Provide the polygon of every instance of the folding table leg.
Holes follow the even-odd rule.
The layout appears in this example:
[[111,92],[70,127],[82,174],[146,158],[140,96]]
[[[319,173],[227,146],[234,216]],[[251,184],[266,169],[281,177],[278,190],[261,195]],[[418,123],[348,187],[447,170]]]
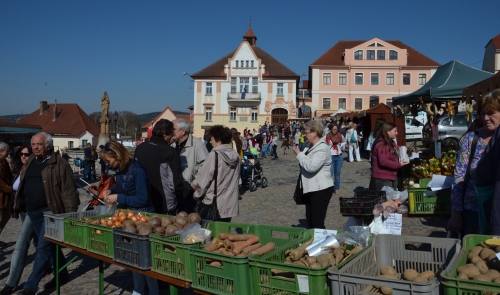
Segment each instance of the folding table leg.
[[101,260],[99,260],[99,295],[104,295],[104,262]]
[[172,295],[178,295],[178,291],[179,291],[177,287],[171,284],[170,283],[169,290],[170,291],[169,294]]

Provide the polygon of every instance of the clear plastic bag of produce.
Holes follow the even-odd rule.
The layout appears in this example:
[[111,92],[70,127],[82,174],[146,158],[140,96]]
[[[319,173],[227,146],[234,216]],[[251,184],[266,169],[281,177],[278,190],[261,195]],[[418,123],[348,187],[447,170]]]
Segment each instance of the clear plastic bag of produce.
[[409,162],[410,160],[407,152],[407,148],[406,146],[402,146],[400,147],[399,148],[399,153],[398,151],[399,156],[399,160],[401,163],[405,162]]
[[211,232],[210,230],[201,228],[201,225],[197,223],[191,223],[188,227],[182,230],[176,232],[176,234],[180,234],[180,241],[184,243],[198,243],[196,242],[210,243]]
[[386,192],[386,197],[387,201],[393,200],[395,201],[399,201],[403,202],[407,200],[408,198],[408,191],[406,190],[401,192],[393,189],[393,188],[388,186],[384,186],[381,190]]

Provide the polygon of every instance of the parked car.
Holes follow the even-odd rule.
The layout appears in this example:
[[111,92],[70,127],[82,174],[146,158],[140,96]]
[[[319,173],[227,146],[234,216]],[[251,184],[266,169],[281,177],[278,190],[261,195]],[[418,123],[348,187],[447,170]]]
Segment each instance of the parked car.
[[[439,117],[437,125],[438,133],[442,148],[443,151],[452,150],[458,150],[459,142],[461,138],[466,132],[468,130],[468,126],[465,112],[459,112],[454,116],[444,115]],[[424,128],[424,137],[429,139],[433,139],[431,127],[427,123]],[[478,118],[477,113],[473,112],[472,115],[472,121]]]

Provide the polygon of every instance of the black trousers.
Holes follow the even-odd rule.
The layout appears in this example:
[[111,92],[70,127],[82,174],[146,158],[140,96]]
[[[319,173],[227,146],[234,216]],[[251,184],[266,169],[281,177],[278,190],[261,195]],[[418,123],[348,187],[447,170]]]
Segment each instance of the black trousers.
[[325,229],[325,221],[327,210],[329,203],[334,191],[334,187],[333,186],[326,189],[305,194],[309,202],[306,206],[306,218],[308,225],[308,229],[316,228],[321,229]]
[[395,180],[378,179],[372,177],[370,180],[370,182],[369,189],[373,191],[381,191],[384,186],[388,186],[394,188],[392,189],[397,190],[397,179]]
[[274,155],[275,160],[277,157],[278,159],[277,150],[277,145],[273,145],[272,147]]

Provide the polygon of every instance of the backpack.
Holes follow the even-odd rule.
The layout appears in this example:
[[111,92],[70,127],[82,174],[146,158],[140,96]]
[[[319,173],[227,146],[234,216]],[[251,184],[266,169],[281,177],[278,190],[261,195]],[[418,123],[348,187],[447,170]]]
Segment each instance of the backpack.
[[352,143],[356,143],[357,142],[356,138],[354,134],[355,131],[354,130],[350,138],[350,142]]

